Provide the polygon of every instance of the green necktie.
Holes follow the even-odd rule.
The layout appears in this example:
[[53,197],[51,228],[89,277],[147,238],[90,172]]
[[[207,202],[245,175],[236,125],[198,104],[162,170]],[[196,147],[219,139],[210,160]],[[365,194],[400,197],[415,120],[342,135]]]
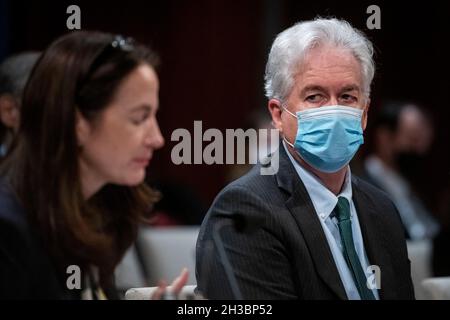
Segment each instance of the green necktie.
[[348,200],[343,197],[339,197],[338,202],[335,208],[335,212],[339,222],[338,223],[339,230],[343,246],[343,254],[349,267],[353,277],[360,296],[362,300],[375,300],[373,293],[366,285],[367,279],[359,260],[358,256],[356,252],[352,234],[352,229],[350,215],[350,208]]

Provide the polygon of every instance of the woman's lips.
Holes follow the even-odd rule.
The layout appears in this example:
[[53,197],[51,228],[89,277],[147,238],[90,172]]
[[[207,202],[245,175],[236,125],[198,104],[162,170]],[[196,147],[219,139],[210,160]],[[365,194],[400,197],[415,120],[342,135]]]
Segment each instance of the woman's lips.
[[135,163],[142,166],[147,166],[149,164],[150,160],[149,156],[144,158],[136,158],[132,161]]

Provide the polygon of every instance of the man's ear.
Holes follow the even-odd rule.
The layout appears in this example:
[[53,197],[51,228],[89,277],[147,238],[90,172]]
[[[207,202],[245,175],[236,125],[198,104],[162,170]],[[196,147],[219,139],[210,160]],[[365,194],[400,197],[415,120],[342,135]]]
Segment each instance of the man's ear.
[[6,127],[10,129],[17,130],[19,123],[19,108],[18,103],[12,95],[8,94],[0,95],[0,120]]
[[361,123],[363,131],[366,129],[367,125],[368,117],[368,113],[370,105],[370,99],[367,99],[367,101],[364,107],[362,118],[362,123]]
[[268,109],[271,115],[272,121],[273,126],[277,129],[282,133],[283,132],[282,127],[282,121],[281,116],[282,114],[281,103],[279,100],[275,99],[270,99],[268,103]]
[[83,146],[90,138],[91,128],[91,126],[88,120],[77,110],[76,113],[76,131],[78,144],[79,146]]

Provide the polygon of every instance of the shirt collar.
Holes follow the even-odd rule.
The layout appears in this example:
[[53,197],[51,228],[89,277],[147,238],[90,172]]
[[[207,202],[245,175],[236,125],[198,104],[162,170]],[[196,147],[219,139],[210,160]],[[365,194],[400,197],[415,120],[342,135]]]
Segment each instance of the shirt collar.
[[[292,157],[283,140],[283,146],[300,178],[303,182],[312,202],[318,217],[323,221],[327,219],[333,211],[338,201],[338,197],[345,197],[351,204],[352,198],[351,175],[350,167],[348,166],[343,186],[341,193],[337,196],[324,186],[320,179],[314,174],[306,169]],[[351,216],[353,216],[352,209],[351,211]]]

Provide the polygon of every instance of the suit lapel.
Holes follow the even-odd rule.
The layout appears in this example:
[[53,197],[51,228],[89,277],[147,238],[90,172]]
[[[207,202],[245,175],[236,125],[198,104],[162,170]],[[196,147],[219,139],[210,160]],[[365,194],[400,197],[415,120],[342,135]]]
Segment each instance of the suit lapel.
[[280,145],[279,152],[280,169],[277,175],[278,186],[290,193],[290,197],[286,200],[286,205],[293,216],[302,234],[310,253],[317,271],[320,277],[333,292],[341,299],[348,299],[341,280],[321,224],[305,187],[294,168],[282,145]]
[[384,235],[384,231],[385,227],[379,212],[376,212],[375,207],[371,200],[363,193],[359,187],[357,178],[352,179],[353,199],[357,212],[363,238],[364,246],[370,264],[378,266],[381,272],[381,288],[379,291],[380,299],[392,299],[396,297],[391,294],[397,290],[395,290],[395,276],[390,265],[389,242]]

